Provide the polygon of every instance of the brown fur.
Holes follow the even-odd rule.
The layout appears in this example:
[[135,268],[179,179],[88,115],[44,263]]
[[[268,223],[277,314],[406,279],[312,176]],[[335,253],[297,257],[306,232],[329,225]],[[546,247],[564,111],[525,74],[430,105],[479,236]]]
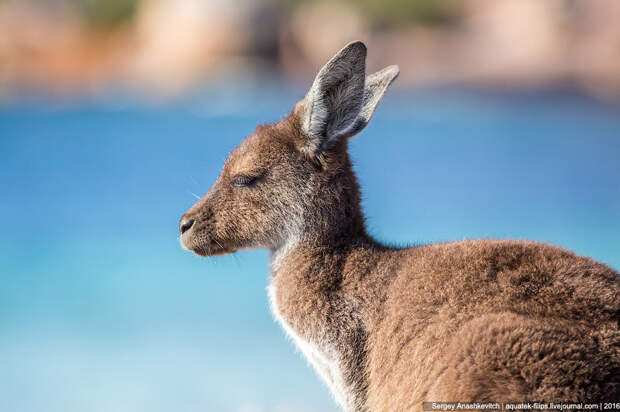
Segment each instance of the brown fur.
[[[347,138],[337,139],[322,150],[304,134],[301,120],[307,105],[302,101],[282,123],[260,127],[230,155],[219,178],[206,195],[184,215],[182,222],[195,221],[182,235],[182,245],[202,256],[233,252],[242,248],[267,248],[272,251],[271,296],[274,313],[331,388],[342,407],[350,411],[386,411],[421,410],[422,401],[516,401],[571,401],[594,402],[620,400],[620,276],[607,266],[556,247],[525,241],[475,240],[397,249],[379,244],[366,233],[358,186],[347,152]],[[258,176],[254,183],[246,187],[234,186],[238,175]]]

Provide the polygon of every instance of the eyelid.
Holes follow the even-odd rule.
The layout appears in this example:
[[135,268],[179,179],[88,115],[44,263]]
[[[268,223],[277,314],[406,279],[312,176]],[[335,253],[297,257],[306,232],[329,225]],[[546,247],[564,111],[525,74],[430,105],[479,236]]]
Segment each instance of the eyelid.
[[234,176],[231,182],[234,186],[239,187],[246,187],[251,186],[262,176],[249,175],[245,175],[242,174]]

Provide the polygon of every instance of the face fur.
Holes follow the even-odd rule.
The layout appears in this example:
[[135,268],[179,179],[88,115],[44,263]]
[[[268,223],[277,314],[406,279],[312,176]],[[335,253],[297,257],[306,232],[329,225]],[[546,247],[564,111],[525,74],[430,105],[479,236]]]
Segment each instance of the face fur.
[[314,180],[308,177],[317,171],[317,166],[307,154],[297,148],[300,141],[289,120],[278,124],[260,127],[234,150],[226,161],[220,175],[213,186],[181,219],[181,242],[184,247],[202,256],[224,254],[247,248],[277,248],[300,230],[303,213],[303,194],[312,192],[308,185]]

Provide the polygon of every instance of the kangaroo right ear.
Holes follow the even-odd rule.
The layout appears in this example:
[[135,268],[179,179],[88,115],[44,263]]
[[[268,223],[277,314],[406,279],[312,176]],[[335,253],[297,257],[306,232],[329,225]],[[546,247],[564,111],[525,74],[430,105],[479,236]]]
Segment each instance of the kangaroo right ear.
[[302,131],[308,141],[307,149],[311,152],[316,152],[327,148],[331,142],[343,137],[350,136],[357,125],[357,119],[362,107],[364,100],[366,46],[360,41],[348,44],[341,50],[320,70],[303,102]]
[[378,104],[382,98],[390,84],[395,80],[399,73],[399,67],[396,65],[391,65],[373,74],[366,77],[364,93],[364,100],[356,121],[355,126],[351,129],[350,134],[351,136],[360,132],[369,122],[373,115]]

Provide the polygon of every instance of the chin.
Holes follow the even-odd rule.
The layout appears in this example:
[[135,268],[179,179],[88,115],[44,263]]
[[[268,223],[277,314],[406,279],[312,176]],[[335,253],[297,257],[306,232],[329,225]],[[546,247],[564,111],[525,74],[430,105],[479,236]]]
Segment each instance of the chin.
[[197,247],[189,249],[194,253],[199,256],[204,257],[220,256],[222,255],[231,254],[235,252],[235,250],[227,249],[217,246],[215,248],[211,247],[197,246]]
[[229,254],[233,253],[237,250],[234,249],[226,248],[216,243],[206,244],[195,244],[191,242],[185,242],[183,238],[181,240],[181,246],[185,249],[192,252],[197,255],[203,257],[217,256]]

